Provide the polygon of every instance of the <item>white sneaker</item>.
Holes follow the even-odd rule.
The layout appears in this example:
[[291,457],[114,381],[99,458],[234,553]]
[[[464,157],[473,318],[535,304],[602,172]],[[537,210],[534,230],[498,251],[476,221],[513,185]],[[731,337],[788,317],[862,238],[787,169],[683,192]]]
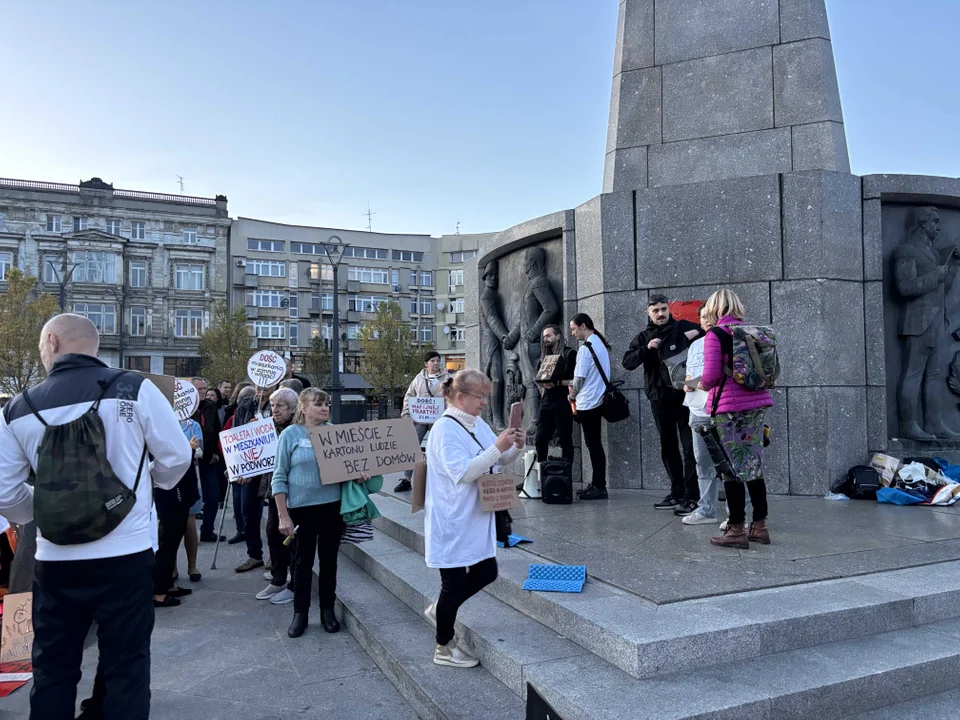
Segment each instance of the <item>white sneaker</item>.
[[273,575],[271,570],[263,573],[263,576],[265,580],[272,580]]
[[284,605],[292,603],[294,599],[294,593],[285,587],[281,591],[274,595],[270,599],[270,603],[276,605]]
[[435,601],[429,605],[424,612],[424,615],[428,623],[435,629],[437,628],[437,622],[436,613],[437,601]]
[[270,599],[285,589],[285,585],[276,586],[271,583],[263,590],[258,593],[255,597],[259,600],[266,600]]
[[471,656],[460,649],[451,641],[447,646],[437,645],[435,649],[434,658],[434,663],[438,665],[460,668],[471,668],[479,665],[479,659]]
[[682,518],[681,523],[689,525],[712,524],[717,523],[717,518],[711,518],[704,515],[697,511],[694,512],[687,515]]

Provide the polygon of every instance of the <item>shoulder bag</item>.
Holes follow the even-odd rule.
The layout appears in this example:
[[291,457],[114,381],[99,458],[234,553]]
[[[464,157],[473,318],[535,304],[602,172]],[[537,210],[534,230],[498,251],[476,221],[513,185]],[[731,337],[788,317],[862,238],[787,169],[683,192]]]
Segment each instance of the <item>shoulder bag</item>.
[[630,416],[629,401],[618,388],[623,382],[611,383],[599,362],[597,356],[590,343],[588,341],[585,345],[593,357],[594,363],[605,385],[605,390],[601,405],[602,417],[610,423],[616,423],[626,419]]

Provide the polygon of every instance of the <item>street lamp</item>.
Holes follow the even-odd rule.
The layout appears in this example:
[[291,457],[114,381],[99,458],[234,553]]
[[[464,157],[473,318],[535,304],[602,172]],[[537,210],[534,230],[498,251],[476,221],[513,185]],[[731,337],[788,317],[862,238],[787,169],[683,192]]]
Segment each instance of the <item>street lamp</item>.
[[65,310],[66,291],[66,287],[78,265],[76,263],[67,270],[67,263],[65,257],[61,269],[64,273],[63,277],[51,260],[48,259],[47,262],[55,276],[57,285],[59,286],[59,307],[61,312]]
[[339,266],[343,259],[344,250],[350,245],[344,244],[339,236],[331,235],[326,242],[320,243],[333,269],[333,336],[331,366],[331,419],[334,424],[339,423],[340,417],[342,388],[340,378],[340,327],[339,304]]

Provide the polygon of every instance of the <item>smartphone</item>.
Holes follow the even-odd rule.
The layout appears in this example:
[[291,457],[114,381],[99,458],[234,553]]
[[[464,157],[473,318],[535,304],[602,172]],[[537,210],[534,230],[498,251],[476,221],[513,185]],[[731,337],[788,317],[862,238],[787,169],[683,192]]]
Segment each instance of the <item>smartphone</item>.
[[523,406],[521,402],[516,402],[511,405],[509,426],[512,428],[519,428],[522,426]]

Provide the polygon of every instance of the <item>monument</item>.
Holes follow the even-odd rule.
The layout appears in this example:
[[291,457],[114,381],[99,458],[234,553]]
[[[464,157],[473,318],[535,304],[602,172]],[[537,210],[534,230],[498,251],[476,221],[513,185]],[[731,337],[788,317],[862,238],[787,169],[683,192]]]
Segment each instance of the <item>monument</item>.
[[[767,455],[767,482],[771,493],[823,494],[834,480],[878,450],[960,458],[960,411],[949,390],[960,395],[960,360],[953,375],[948,368],[960,350],[960,289],[954,286],[960,240],[960,179],[893,175],[850,175],[840,99],[824,0],[621,0],[619,14],[602,193],[578,207],[537,218],[501,232],[481,246],[474,269],[466,270],[468,365],[506,371],[504,352],[517,352],[528,420],[536,415],[538,398],[530,370],[541,352],[532,331],[546,322],[565,322],[577,311],[588,313],[613,346],[613,376],[631,400],[631,419],[604,429],[610,487],[669,488],[640,374],[624,372],[617,361],[642,326],[648,294],[664,293],[672,300],[702,300],[721,285],[733,288],[745,302],[750,321],[776,326],[784,365],[770,418],[774,437]],[[506,385],[497,380],[492,419],[502,421]],[[499,286],[489,284],[490,268],[499,269]]]

